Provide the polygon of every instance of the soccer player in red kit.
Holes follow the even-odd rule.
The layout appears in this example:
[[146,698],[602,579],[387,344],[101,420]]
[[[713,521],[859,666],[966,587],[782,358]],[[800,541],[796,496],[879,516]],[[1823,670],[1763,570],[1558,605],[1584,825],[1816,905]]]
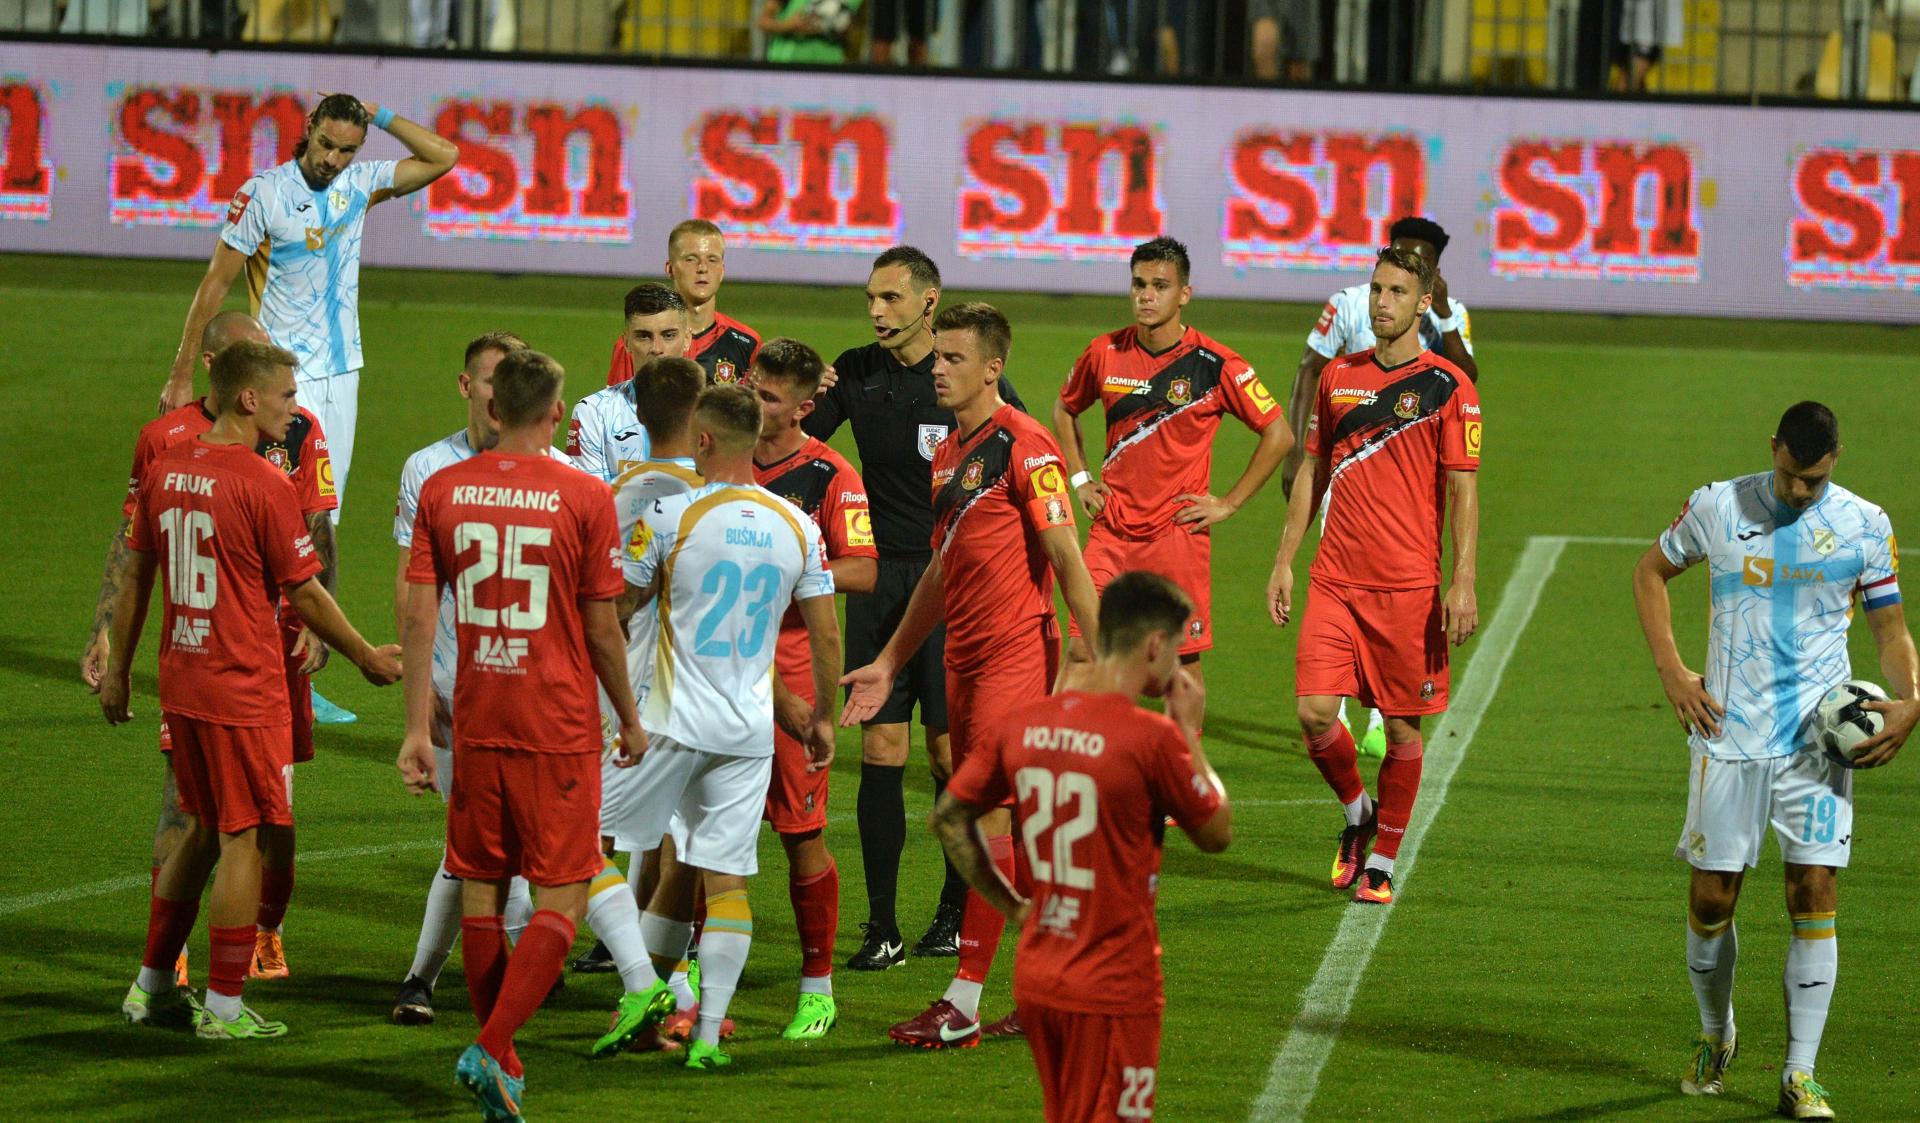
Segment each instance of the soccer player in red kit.
[[[804,727],[814,701],[809,633],[797,607],[791,607],[781,622],[775,664],[788,693],[779,699],[795,707],[785,723],[775,723],[773,773],[767,797],[766,818],[780,838],[788,860],[790,891],[803,958],[798,1009],[781,1036],[792,1041],[823,1038],[838,1020],[832,989],[833,958],[839,914],[839,875],[825,838],[830,770],[812,767],[807,747],[786,729]],[[762,405],[763,427],[754,455],[754,481],[806,513],[819,528],[836,593],[872,590],[879,563],[865,487],[858,473],[838,452],[804,432],[800,425],[813,409],[826,364],[811,347],[790,338],[767,340],[753,360],[751,385]]]
[[[292,827],[287,781],[293,762],[291,719],[275,603],[281,593],[313,630],[381,685],[399,678],[398,648],[372,648],[350,624],[317,578],[321,567],[292,486],[283,472],[255,452],[262,440],[283,440],[294,415],[296,356],[268,344],[242,341],[223,349],[209,369],[215,420],[205,434],[167,449],[148,465],[128,532],[131,576],[115,597],[109,663],[100,685],[101,706],[110,724],[128,721],[129,676],[157,571],[164,579],[166,605],[159,666],[160,701],[173,741],[172,766],[188,829],[155,878],[143,965],[121,1008],[129,1021],[179,1028],[192,1024],[203,1039],[243,1039],[283,1035],[287,1026],[265,1019],[242,1003],[243,985],[254,954],[263,858],[270,835]],[[190,992],[175,983],[174,970],[216,861],[210,919],[209,985],[204,1009],[196,1010]]]
[[[1162,236],[1137,246],[1131,257],[1131,290],[1135,324],[1093,339],[1076,363],[1053,408],[1053,430],[1060,440],[1073,487],[1092,521],[1084,554],[1097,590],[1125,570],[1158,572],[1180,584],[1196,605],[1179,653],[1190,674],[1201,681],[1200,654],[1212,648],[1210,559],[1211,529],[1249,501],[1283,462],[1295,440],[1282,411],[1245,359],[1184,323],[1181,316],[1192,295],[1187,247]],[[1260,436],[1252,457],[1238,481],[1221,497],[1210,494],[1212,442],[1222,417],[1230,413]],[[1077,417],[1098,402],[1104,407],[1107,452],[1098,480],[1089,474]]]
[[[666,272],[670,283],[686,305],[690,334],[684,355],[700,364],[710,385],[744,382],[761,342],[757,331],[717,310],[717,296],[725,275],[723,233],[717,225],[705,219],[688,219],[676,225],[669,234]],[[625,334],[615,343],[606,385],[613,386],[632,380],[637,360]]]
[[[1011,346],[1011,328],[991,304],[965,303],[943,309],[934,320],[934,382],[938,405],[954,412],[958,428],[941,442],[933,457],[933,558],[919,581],[896,630],[874,662],[849,673],[842,681],[853,688],[841,722],[850,727],[872,716],[887,700],[897,671],[944,618],[947,630],[946,665],[951,753],[957,771],[990,720],[1010,706],[1047,695],[1057,669],[1060,641],[1052,594],[1057,577],[1072,618],[1084,632],[1095,632],[1095,593],[1078,545],[1059,447],[1046,427],[1001,400],[997,385]],[[889,1029],[894,1041],[926,1048],[973,1047],[981,1039],[978,999],[1005,925],[1005,916],[971,892],[962,913],[958,970],[944,996],[921,1014]],[[1001,806],[981,820],[994,862],[1011,876],[1014,864],[1011,811]]]
[[[1230,811],[1224,789],[1199,746],[1204,688],[1177,660],[1195,606],[1181,588],[1161,575],[1136,571],[1117,575],[1101,596],[1097,661],[1061,693],[1020,706],[997,722],[955,774],[934,813],[933,826],[954,862],[985,900],[1022,925],[1013,988],[1041,1082],[1047,1121],[1146,1120],[1152,1118],[1164,1002],[1155,912],[1164,828],[1170,818],[1206,853],[1220,852],[1230,841]],[[995,869],[975,823],[1009,798],[1017,801],[1033,884],[1031,901],[1022,901]],[[1166,697],[1166,716],[1141,709],[1134,700],[1141,694]]]
[[[138,435],[121,523],[107,555],[88,651],[82,662],[83,680],[95,692],[108,654],[114,596],[131,572],[127,534],[149,466],[167,449],[206,433],[215,422],[211,395],[170,411],[144,426]],[[330,593],[335,588],[337,557],[331,512],[338,507],[325,435],[316,416],[297,405],[285,432],[277,437],[263,435],[255,451],[286,473],[294,485],[321,568],[320,581]],[[251,978],[279,978],[288,974],[280,932],[293,887],[295,834],[291,827],[265,836],[268,849],[263,857],[261,906]],[[293,762],[309,762],[314,756],[311,675],[324,665],[328,651],[287,603],[280,607],[287,688],[292,712]],[[164,773],[161,807],[155,831],[152,871],[155,878],[187,826],[180,808],[170,757],[171,741],[164,719],[159,730]],[[250,314],[231,310],[217,313],[202,330],[202,362],[210,369],[214,356],[238,340],[269,343],[266,331]],[[187,980],[184,951],[179,973],[182,984]]]
[[[1391,904],[1393,865],[1417,795],[1422,762],[1421,717],[1445,712],[1448,701],[1448,644],[1463,644],[1476,629],[1477,479],[1483,423],[1474,384],[1455,365],[1422,346],[1418,326],[1432,300],[1433,266],[1429,259],[1396,246],[1380,251],[1368,296],[1376,347],[1334,360],[1324,369],[1306,439],[1306,462],[1296,480],[1268,588],[1269,614],[1278,627],[1291,619],[1294,583],[1292,564],[1324,495],[1325,527],[1309,575],[1308,599],[1296,663],[1297,710],[1311,758],[1342,804],[1346,819],[1330,876],[1334,889],[1353,889],[1357,903]],[[1337,719],[1342,697],[1353,697],[1386,717],[1387,752],[1379,770],[1377,807],[1359,775],[1354,737]],[[1441,594],[1442,521],[1451,526],[1452,574]]]
[[[453,586],[459,669],[453,696],[454,779],[447,823],[447,870],[464,880],[462,932],[466,981],[482,1030],[455,1066],[456,1079],[473,1093],[487,1118],[518,1118],[524,1074],[512,1040],[559,979],[587,901],[590,880],[604,868],[598,835],[602,738],[594,678],[605,688],[628,746],[644,746],[627,674],[625,644],[613,603],[624,589],[612,492],[605,483],[550,457],[553,434],[564,415],[564,370],[547,355],[525,349],[503,355],[495,369],[491,412],[500,427],[496,446],[431,475],[421,489],[413,539],[405,636],[407,731],[397,764],[410,787],[421,793],[434,786],[432,651],[442,586]],[[521,875],[539,890],[538,909],[509,955],[503,916],[510,880]]]

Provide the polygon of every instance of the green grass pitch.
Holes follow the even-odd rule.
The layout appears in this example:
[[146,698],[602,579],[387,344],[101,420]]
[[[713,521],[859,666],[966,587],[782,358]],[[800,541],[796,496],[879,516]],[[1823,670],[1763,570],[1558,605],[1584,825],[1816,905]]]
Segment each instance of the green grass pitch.
[[[472,1030],[456,957],[441,982],[438,1026],[408,1030],[385,1020],[410,955],[442,831],[440,803],[407,797],[392,766],[401,730],[399,690],[375,692],[338,660],[319,685],[362,721],[319,730],[319,758],[297,778],[302,864],[286,934],[293,977],[249,988],[249,999],[293,1028],[283,1041],[223,1047],[122,1025],[117,1008],[143,943],[149,840],[157,794],[151,633],[130,727],[108,729],[75,670],[136,427],[150,416],[199,265],[2,256],[0,586],[10,591],[0,622],[0,772],[8,784],[0,862],[0,1058],[14,1118],[467,1118],[473,1111],[449,1072]],[[1669,857],[1684,811],[1686,753],[1634,625],[1628,582],[1636,546],[1573,544],[1561,556],[1402,892],[1306,1112],[1313,1119],[1738,1119],[1770,1112],[1785,1033],[1778,977],[1788,933],[1771,845],[1740,913],[1744,957],[1736,1001],[1745,1049],[1718,1101],[1683,1101],[1676,1084],[1696,1025],[1682,954],[1685,867]],[[1765,467],[1767,434],[1784,405],[1812,395],[1836,408],[1847,440],[1836,478],[1889,509],[1897,530],[1920,527],[1911,456],[1920,423],[1914,329],[1484,313],[1475,319],[1487,423],[1479,593],[1483,628],[1531,535],[1652,538],[1696,485]],[[1347,905],[1324,882],[1339,816],[1303,751],[1290,706],[1295,635],[1272,629],[1260,603],[1284,504],[1273,486],[1217,531],[1209,747],[1236,803],[1234,846],[1213,859],[1170,837],[1160,905],[1169,993],[1157,1106],[1166,1120],[1245,1119]],[[613,976],[577,977],[522,1035],[534,1119],[1037,1119],[1040,1094],[1024,1047],[1001,1042],[946,1056],[891,1046],[883,1028],[939,996],[952,961],[918,961],[880,976],[838,972],[842,1022],[826,1041],[804,1048],[777,1039],[792,1009],[798,958],[777,844],[767,835],[753,892],[759,932],[736,1004],[735,1068],[705,1080],[642,1056],[589,1065],[585,1055],[618,991]],[[625,282],[368,271],[361,301],[368,362],[342,542],[341,601],[370,636],[391,636],[391,497],[403,457],[463,424],[454,379],[464,341],[487,329],[512,328],[568,365],[573,396],[599,386]],[[1841,877],[1842,972],[1819,1073],[1847,1118],[1920,1118],[1920,989],[1912,947],[1920,913],[1900,856],[1920,828],[1920,748],[1859,781],[1855,866]],[[1119,269],[1112,298],[995,295],[1016,327],[1011,377],[1042,410],[1085,341],[1128,320]],[[767,335],[794,334],[827,353],[868,340],[857,291],[733,284],[723,305]],[[1316,308],[1207,301],[1204,278],[1189,320],[1247,355],[1282,398]],[[829,835],[844,877],[840,955],[851,953],[865,903],[853,817],[858,739],[842,737]],[[902,921],[912,938],[930,913],[939,871],[935,842],[915,824],[903,872]],[[1703,657],[1705,584],[1691,574],[1675,583],[1676,618],[1689,659]],[[1253,442],[1230,421],[1217,446],[1218,489],[1240,470]],[[991,1017],[1008,1008],[1008,944],[982,1008]],[[925,770],[912,769],[909,815],[929,807]],[[1853,651],[1859,673],[1879,677],[1864,626]],[[1456,662],[1456,683],[1480,650],[1470,644]]]

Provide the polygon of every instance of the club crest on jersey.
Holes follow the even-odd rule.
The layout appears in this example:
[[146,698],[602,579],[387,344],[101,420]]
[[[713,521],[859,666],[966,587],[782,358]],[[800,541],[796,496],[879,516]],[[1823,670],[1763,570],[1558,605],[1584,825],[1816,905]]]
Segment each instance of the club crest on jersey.
[[1420,409],[1420,397],[1417,391],[1408,390],[1400,394],[1394,408],[1394,414],[1400,418],[1410,420],[1418,417]]
[[1420,697],[1424,700],[1430,700],[1435,696],[1436,690],[1434,682],[1431,679],[1423,681],[1420,689]]
[[336,211],[346,209],[349,203],[349,197],[344,191],[334,190],[329,193],[328,200],[331,207]]
[[291,474],[292,470],[289,461],[287,450],[284,445],[274,444],[263,453],[266,460],[284,473]]
[[1836,536],[1831,529],[1819,529],[1814,532],[1811,545],[1814,552],[1822,556],[1833,554],[1837,544]]
[[968,461],[963,473],[961,481],[963,488],[970,491],[978,489],[982,485],[984,474],[984,467],[982,462],[978,460]]
[[714,374],[715,384],[728,385],[738,382],[738,378],[736,365],[730,360],[722,359],[717,361]]
[[1071,521],[1071,517],[1067,508],[1064,498],[1056,495],[1048,498],[1046,502],[1046,511],[1047,521],[1050,526],[1059,526],[1068,525]]
[[1170,383],[1166,397],[1167,403],[1178,406],[1182,406],[1190,403],[1192,386],[1191,380],[1186,378],[1176,378]]
[[1189,622],[1189,629],[1190,635],[1196,638],[1200,637],[1204,633],[1205,627],[1204,623],[1200,618],[1196,617]]
[[919,424],[918,429],[918,447],[921,455],[929,462],[933,460],[938,446],[949,431],[947,426],[938,424]]

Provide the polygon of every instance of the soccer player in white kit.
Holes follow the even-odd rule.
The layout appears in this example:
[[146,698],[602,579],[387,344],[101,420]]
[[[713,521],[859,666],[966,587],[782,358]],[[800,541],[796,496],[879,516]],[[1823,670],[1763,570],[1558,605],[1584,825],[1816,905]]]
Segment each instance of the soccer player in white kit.
[[[1306,433],[1322,370],[1334,359],[1373,348],[1377,345],[1370,305],[1370,281],[1337,290],[1330,298],[1306,341],[1289,399],[1287,417],[1295,433]],[[1439,269],[1440,258],[1450,239],[1443,227],[1429,219],[1408,215],[1395,221],[1389,229],[1390,245],[1417,254],[1434,264],[1433,301],[1418,326],[1422,347],[1447,359],[1477,384],[1478,370],[1473,350],[1470,317],[1464,302],[1450,298],[1447,284]],[[1360,750],[1370,756],[1383,756],[1387,747],[1384,723],[1379,711],[1369,711],[1367,729],[1354,737]],[[1290,495],[1296,474],[1304,458],[1304,440],[1296,444],[1283,462],[1280,472],[1283,491]],[[1343,705],[1340,720],[1347,721]]]
[[[372,205],[422,189],[455,166],[459,153],[455,143],[385,108],[338,93],[324,95],[308,116],[305,133],[288,161],[251,177],[233,197],[207,272],[192,298],[180,344],[159,402],[163,413],[192,399],[192,368],[203,326],[218,310],[244,268],[253,312],[275,343],[298,357],[297,388],[299,403],[318,417],[329,440],[334,486],[343,508],[355,439],[359,377],[363,364],[358,313],[358,281],[364,221]],[[355,162],[372,125],[386,130],[409,149],[408,159]]]
[[[1667,695],[1690,739],[1689,808],[1675,856],[1691,863],[1686,957],[1701,1018],[1701,1033],[1680,1087],[1687,1095],[1718,1094],[1738,1045],[1731,997],[1738,946],[1732,919],[1745,871],[1755,866],[1769,825],[1782,851],[1791,935],[1783,979],[1789,1033],[1777,1109],[1791,1119],[1832,1119],[1828,1095],[1812,1076],[1837,976],[1836,870],[1848,864],[1853,828],[1852,773],[1811,743],[1812,715],[1826,690],[1852,677],[1846,636],[1856,596],[1870,625],[1892,701],[1865,704],[1885,715],[1885,729],[1862,746],[1861,768],[1891,761],[1920,718],[1920,658],[1907,628],[1897,583],[1897,546],[1885,511],[1829,480],[1841,449],[1835,416],[1821,404],[1806,400],[1787,409],[1772,439],[1772,470],[1700,487],[1634,570],[1634,590],[1639,619]],[[1701,561],[1707,563],[1712,609],[1705,676],[1689,669],[1675,645],[1667,583]]]
[[[392,537],[400,548],[395,593],[396,626],[403,632],[408,585],[406,577],[421,486],[436,472],[494,446],[498,438],[498,424],[490,412],[494,369],[506,354],[529,346],[520,336],[508,331],[489,331],[468,344],[457,383],[468,405],[467,427],[412,454],[403,465]],[[432,990],[460,932],[462,880],[446,871],[444,859],[430,887],[415,957],[398,992],[391,1019],[400,1025],[433,1023]],[[451,715],[457,653],[451,586],[443,591],[432,651],[435,716],[432,733],[436,756],[435,785],[445,800],[449,794],[453,776]],[[534,910],[526,879],[517,877],[511,883],[506,910],[508,935],[516,940]],[[557,449],[551,453],[557,459],[566,459]]]
[[[570,421],[566,449],[576,466],[612,484],[629,468],[649,459],[646,430],[639,420],[635,400],[637,378],[601,389],[576,402]],[[625,296],[623,342],[637,371],[654,358],[686,356],[691,336],[686,303],[674,289],[653,281],[634,286]]]
[[[696,464],[707,484],[686,494],[656,501],[635,526],[625,561],[628,584],[658,604],[659,628],[654,677],[641,720],[649,741],[643,753],[623,746],[622,760],[636,764],[642,798],[619,825],[619,834],[636,839],[659,838],[677,811],[685,825],[679,860],[703,876],[708,912],[699,954],[703,973],[697,1029],[687,1046],[686,1067],[709,1070],[731,1063],[719,1046],[720,1030],[750,947],[752,926],[745,879],[757,872],[757,839],[774,763],[774,661],[780,618],[792,602],[808,625],[816,699],[805,736],[815,769],[829,765],[834,747],[833,711],[841,654],[831,579],[819,530],[802,511],[753,482],[752,452],[762,428],[760,402],[746,386],[724,385],[704,390],[695,411]],[[649,993],[624,997],[610,1037],[634,1036],[656,1022],[666,984],[656,982]],[[679,910],[664,900],[677,879],[664,877],[651,910],[669,916]],[[684,948],[650,947],[656,962],[672,962]]]

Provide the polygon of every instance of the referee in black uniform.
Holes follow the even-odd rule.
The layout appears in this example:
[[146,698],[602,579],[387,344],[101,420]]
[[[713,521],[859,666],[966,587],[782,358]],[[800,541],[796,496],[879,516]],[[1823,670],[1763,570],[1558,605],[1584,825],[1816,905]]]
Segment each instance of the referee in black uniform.
[[[803,427],[808,434],[825,441],[846,421],[852,425],[880,558],[874,590],[847,594],[845,659],[848,669],[870,664],[893,634],[932,554],[931,466],[936,447],[956,426],[953,413],[935,405],[931,319],[940,297],[940,273],[934,262],[918,248],[900,245],[876,258],[865,292],[876,341],[845,352],[833,363],[838,381],[820,397]],[[862,777],[856,806],[869,906],[862,947],[846,964],[855,970],[881,970],[904,963],[906,953],[896,914],[897,878],[906,835],[903,781],[909,750],[909,723],[917,703],[938,798],[950,772],[942,625],[901,670],[888,703],[862,729]],[[914,948],[914,955],[955,956],[966,885],[950,863],[934,921]],[[1005,402],[1026,409],[1004,376],[998,388]]]

